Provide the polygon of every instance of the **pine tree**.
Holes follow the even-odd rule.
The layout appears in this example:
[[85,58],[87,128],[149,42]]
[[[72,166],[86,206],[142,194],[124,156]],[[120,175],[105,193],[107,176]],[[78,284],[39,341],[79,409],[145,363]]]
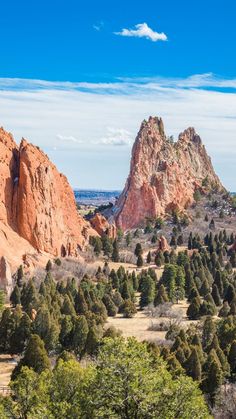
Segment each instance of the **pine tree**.
[[27,313],[23,314],[20,320],[19,326],[15,329],[14,336],[11,337],[11,347],[10,352],[16,354],[21,354],[25,348],[31,334],[31,321],[28,315],[26,314]]
[[199,311],[200,311],[200,307],[199,300],[197,298],[193,298],[193,299],[187,310],[187,313],[186,313],[190,320],[194,320],[198,319],[200,314]]
[[225,301],[219,312],[219,317],[226,317],[228,316],[230,311],[230,307],[227,301]]
[[144,307],[147,306],[154,301],[155,293],[155,285],[153,279],[148,275],[145,279],[142,284],[141,294],[140,301],[140,307]]
[[21,288],[23,284],[24,274],[23,270],[23,266],[21,264],[17,271],[16,277],[16,281],[19,288]]
[[179,302],[177,301],[184,299],[185,295],[185,277],[183,268],[180,265],[177,269],[176,279],[175,280],[176,286],[175,295],[177,303]]
[[140,254],[137,258],[137,267],[142,267],[143,265],[144,264],[142,255]]
[[230,305],[230,310],[229,315],[231,315],[235,316],[236,314],[236,299],[233,299]]
[[214,302],[216,306],[221,306],[221,300],[218,288],[216,284],[214,282],[212,289],[212,295]]
[[87,337],[85,348],[86,352],[90,355],[95,355],[98,348],[99,342],[99,335],[97,327],[94,325],[92,325],[89,329],[89,331]]
[[142,247],[140,243],[137,243],[136,248],[135,246],[135,251],[134,253],[137,258],[138,258],[138,256],[142,255],[143,252]]
[[146,258],[147,264],[150,264],[151,260],[151,252],[149,251],[147,255],[147,260]]
[[208,393],[210,396],[212,404],[213,403],[215,398],[215,396],[220,386],[222,385],[223,381],[223,372],[218,358],[214,349],[212,349],[210,353],[204,366],[205,376],[202,385],[204,392]]
[[236,298],[236,295],[234,286],[231,284],[229,284],[225,297],[225,301],[228,301],[229,304],[231,304],[232,300]]
[[62,313],[62,314],[74,316],[76,314],[75,311],[74,307],[71,300],[68,295],[65,295],[64,300],[61,311]]
[[201,364],[199,360],[198,353],[197,349],[194,346],[189,357],[185,364],[188,375],[189,375],[195,380],[200,381],[201,379]]
[[132,238],[130,232],[128,232],[125,237],[125,239],[127,247],[131,244],[132,240]]
[[46,263],[46,268],[45,268],[47,272],[51,271],[52,269],[52,264],[51,260],[48,260],[47,265]]
[[112,260],[114,262],[119,262],[119,250],[118,241],[116,240],[114,240],[113,245]]
[[128,318],[132,318],[137,312],[137,310],[135,304],[129,299],[130,300],[125,300],[123,306],[121,308],[121,312],[123,313],[123,317]]
[[209,284],[206,278],[205,278],[202,283],[202,285],[200,289],[200,295],[202,296],[206,296],[204,295],[208,294],[210,289]]
[[214,336],[216,332],[215,324],[211,316],[207,316],[205,320],[203,325],[202,340],[203,347],[204,349],[208,347],[209,347],[212,342]]
[[29,339],[25,352],[24,357],[20,361],[14,370],[12,376],[14,380],[18,374],[23,366],[26,366],[33,369],[35,372],[40,373],[45,370],[50,369],[50,362],[46,351],[44,346],[44,342],[42,341],[38,335],[32,334]]
[[124,281],[121,291],[121,295],[124,300],[132,298],[131,297],[130,291],[128,285],[128,281]]
[[72,347],[76,354],[77,355],[81,358],[82,354],[84,353],[88,335],[89,331],[89,330],[86,318],[84,315],[80,315],[75,319],[72,334]]
[[16,284],[11,294],[10,299],[12,306],[15,307],[19,304],[20,306],[21,302],[21,297],[20,290],[17,284]]
[[85,315],[88,311],[88,306],[85,299],[84,294],[84,293],[81,287],[80,288],[79,286],[78,291],[75,297],[75,310],[77,314]]
[[236,372],[236,340],[234,340],[231,345],[230,348],[228,357],[228,361],[230,365],[231,375],[235,376]]
[[236,266],[236,253],[235,251],[231,251],[230,260],[230,262],[233,268],[235,268]]
[[112,297],[108,294],[105,294],[102,300],[107,310],[107,314],[112,317],[116,316],[118,310],[116,306],[111,298]]
[[169,299],[164,286],[162,285],[164,284],[161,284],[154,299],[154,305],[156,306],[160,304],[162,304],[169,301]]

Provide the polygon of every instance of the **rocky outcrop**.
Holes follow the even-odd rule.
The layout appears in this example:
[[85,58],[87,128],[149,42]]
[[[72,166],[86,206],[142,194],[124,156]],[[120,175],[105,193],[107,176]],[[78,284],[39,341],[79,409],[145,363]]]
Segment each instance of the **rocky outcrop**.
[[46,252],[55,256],[77,256],[79,249],[83,249],[88,241],[89,236],[97,234],[91,227],[78,213],[73,192],[65,176],[58,172],[47,156],[37,147],[24,140],[22,140],[19,148],[15,142],[12,136],[1,128],[0,133],[0,235],[1,239],[0,248],[0,256],[5,256],[14,263],[27,254],[38,252]]
[[10,267],[8,262],[6,258],[5,257],[1,257],[0,262],[0,289],[4,291],[7,295],[9,297],[12,291],[14,286],[14,282],[12,276]]
[[150,117],[148,121],[144,121],[136,138],[132,151],[130,171],[125,187],[113,210],[113,216],[115,219],[117,226],[125,230],[136,227],[144,223],[147,217],[151,217],[162,216],[175,209],[182,211],[194,202],[194,193],[198,188],[203,192],[205,187],[211,188],[224,189],[215,173],[210,160],[199,136],[193,128],[189,128],[179,135],[178,141],[174,143],[165,135],[163,122],[161,118],[154,117]]
[[157,251],[159,251],[163,252],[168,251],[170,250],[170,246],[169,246],[166,238],[162,235],[162,237],[161,235],[158,241]]
[[38,148],[22,140],[19,150],[19,176],[17,192],[17,223],[19,234],[32,244],[37,250],[44,251],[57,256],[77,256],[77,248],[83,249],[90,235],[95,233],[90,226],[77,212],[74,195],[65,176],[58,172],[56,168],[50,161],[46,155]]
[[115,224],[111,223],[111,225],[107,220],[102,214],[98,213],[96,213],[94,217],[90,220],[90,222],[92,226],[97,232],[100,236],[102,236],[106,235],[110,238],[115,239],[117,235],[117,230]]

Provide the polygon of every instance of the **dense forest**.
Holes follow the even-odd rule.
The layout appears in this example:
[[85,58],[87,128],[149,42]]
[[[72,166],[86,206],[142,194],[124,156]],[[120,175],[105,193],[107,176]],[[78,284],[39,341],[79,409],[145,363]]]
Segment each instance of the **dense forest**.
[[[158,251],[154,256],[149,252],[145,260],[141,243],[136,244],[134,253],[141,272],[127,272],[122,265],[117,270],[109,268],[109,259],[119,261],[119,240],[93,240],[94,253],[98,242],[102,252],[110,244],[110,256],[102,268],[98,268],[94,277],[85,276],[79,281],[73,277],[63,281],[54,281],[52,268],[62,262],[58,259],[47,263],[43,280],[39,283],[34,277],[27,281],[21,266],[16,273],[16,283],[10,298],[11,307],[3,307],[0,322],[0,353],[19,355],[19,361],[12,374],[10,395],[1,399],[2,418],[57,418],[72,417],[162,418],[208,418],[213,409],[222,409],[222,385],[226,383],[230,392],[236,378],[236,286],[234,238],[224,230],[217,234],[209,232],[203,239],[190,233],[188,240],[188,249],[176,252],[176,244],[172,238],[171,251]],[[172,322],[159,321],[160,330],[166,330],[166,341],[139,343],[133,338],[126,340],[121,337],[121,332],[113,327],[106,327],[107,317],[119,314],[126,318],[132,318],[138,310],[147,310],[152,318],[172,317]],[[192,321],[186,329],[171,311],[173,305],[184,299],[188,301],[187,317]],[[161,277],[157,278],[156,271],[151,267],[153,262],[163,269]]]

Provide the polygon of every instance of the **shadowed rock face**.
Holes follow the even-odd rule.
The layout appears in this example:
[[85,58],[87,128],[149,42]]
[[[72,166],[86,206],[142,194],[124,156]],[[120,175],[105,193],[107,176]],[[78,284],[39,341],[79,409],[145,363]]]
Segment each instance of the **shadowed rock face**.
[[[12,136],[1,128],[0,133],[0,235],[5,241],[5,246],[0,248],[1,254],[11,255],[18,251],[22,254],[34,249],[43,252],[47,252],[55,256],[77,256],[78,248],[83,249],[90,235],[97,234],[91,227],[77,212],[74,195],[65,176],[58,172],[56,168],[41,150],[25,140],[21,141],[20,147],[15,143]],[[17,248],[21,245],[21,251]]]
[[175,209],[182,211],[194,202],[194,193],[198,188],[203,189],[203,180],[213,187],[223,191],[224,189],[219,179],[215,173],[210,159],[200,138],[193,128],[189,128],[179,135],[179,139],[176,143],[172,143],[165,135],[163,123],[161,118],[154,117],[150,117],[148,121],[144,121],[136,138],[132,151],[130,171],[125,187],[114,209],[114,216],[117,226],[125,230],[139,226],[144,221],[146,217],[152,217],[161,216]]

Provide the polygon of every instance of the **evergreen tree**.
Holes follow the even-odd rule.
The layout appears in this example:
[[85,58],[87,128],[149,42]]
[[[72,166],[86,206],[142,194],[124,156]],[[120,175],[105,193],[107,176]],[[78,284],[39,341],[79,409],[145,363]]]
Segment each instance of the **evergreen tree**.
[[20,372],[22,367],[26,366],[33,369],[35,372],[40,373],[45,370],[50,369],[50,362],[46,351],[43,342],[38,335],[32,334],[29,339],[25,352],[24,356],[15,368],[12,374],[12,378],[15,379]]
[[236,298],[236,295],[234,286],[231,284],[229,284],[227,290],[225,297],[225,301],[226,301],[230,304],[231,304],[232,300]]
[[113,245],[112,260],[114,262],[119,262],[119,250],[118,241],[116,240],[114,240]]
[[138,244],[136,245],[134,253],[137,258],[142,255],[143,252],[142,247],[140,243],[136,243]]
[[128,285],[128,281],[124,281],[121,291],[121,295],[124,300],[132,298],[131,297],[130,291]]
[[230,307],[227,301],[225,301],[219,312],[219,317],[226,317],[228,316],[230,311]]
[[155,285],[153,280],[148,274],[142,284],[141,294],[140,301],[140,307],[142,308],[146,306],[147,306],[154,301],[155,293]]
[[150,264],[151,260],[151,252],[149,251],[147,255],[147,260],[146,258],[147,264]]
[[77,314],[85,315],[88,311],[88,306],[85,299],[83,290],[80,286],[78,289],[78,291],[75,297],[75,310]]
[[210,346],[212,342],[214,336],[216,332],[215,324],[214,321],[211,316],[207,316],[205,320],[203,325],[202,340],[203,347],[204,349]]
[[74,316],[76,314],[75,311],[73,304],[71,300],[68,295],[65,295],[63,305],[61,310],[62,314]]
[[220,386],[222,385],[223,381],[223,372],[218,358],[214,349],[212,349],[210,353],[204,366],[205,376],[202,385],[204,391],[210,395],[211,400],[212,404],[214,402],[215,396]]
[[51,271],[52,269],[52,264],[51,260],[48,260],[47,265],[46,263],[46,268],[45,268],[47,272]]
[[187,313],[186,313],[190,320],[195,320],[199,318],[200,312],[200,304],[198,298],[193,298],[193,299],[187,310]]
[[121,309],[122,314],[123,312],[123,317],[128,318],[132,318],[137,312],[137,310],[135,304],[129,299],[127,300],[125,300],[123,305]]
[[212,295],[214,302],[216,306],[221,306],[221,300],[218,288],[216,284],[214,282],[212,289]]
[[95,355],[97,351],[99,343],[99,335],[97,327],[94,325],[92,325],[89,329],[88,336],[87,334],[86,348],[86,352],[90,355]]
[[130,232],[128,232],[125,237],[125,239],[127,247],[131,244],[132,240],[132,238]]
[[175,297],[178,304],[178,301],[184,299],[185,295],[185,276],[183,268],[180,265],[177,269],[177,271],[175,281]]
[[86,318],[84,315],[80,315],[75,319],[74,324],[72,335],[72,347],[76,354],[77,355],[81,358],[82,354],[84,353],[88,336],[89,330]]
[[19,288],[21,288],[23,284],[24,274],[23,270],[23,266],[21,264],[17,271],[16,277],[16,281]]
[[142,255],[140,254],[137,258],[137,267],[142,267],[143,265],[144,264]]
[[236,266],[236,253],[235,251],[231,251],[230,260],[230,262],[233,268],[235,268]]
[[164,284],[161,284],[154,299],[154,305],[156,306],[160,304],[162,304],[169,301],[169,299],[164,286],[162,285]]
[[230,348],[228,356],[228,361],[230,365],[231,375],[234,376],[235,376],[236,372],[236,340],[234,340],[231,345]]
[[21,297],[20,290],[17,284],[16,284],[12,292],[10,297],[10,301],[13,307],[17,307],[16,306],[21,304]]
[[114,302],[109,294],[105,294],[102,300],[106,308],[108,316],[112,316],[112,317],[116,316],[118,310]]
[[188,375],[189,375],[195,380],[200,381],[201,379],[201,364],[199,360],[198,353],[197,349],[194,346],[189,357],[187,361],[186,362],[186,368]]

